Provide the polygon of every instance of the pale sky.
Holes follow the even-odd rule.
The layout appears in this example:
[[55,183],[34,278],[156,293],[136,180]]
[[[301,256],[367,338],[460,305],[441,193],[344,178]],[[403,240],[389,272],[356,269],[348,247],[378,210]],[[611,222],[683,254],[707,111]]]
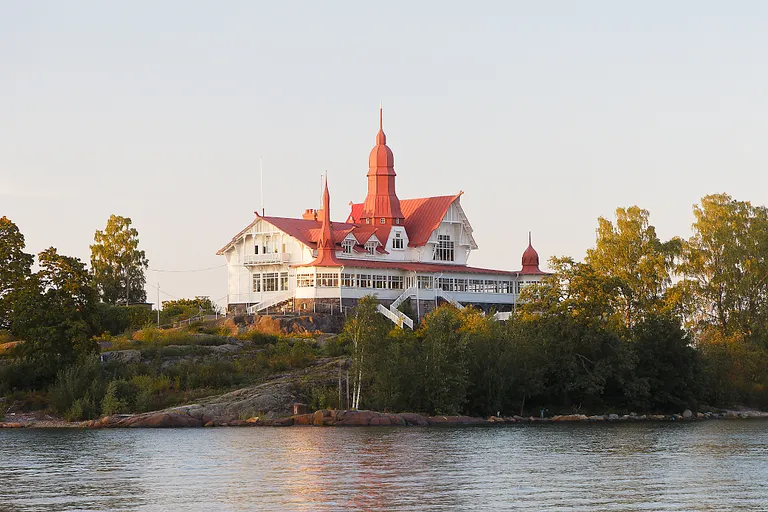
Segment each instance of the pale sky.
[[[328,170],[333,220],[344,221],[350,201],[361,202],[366,192],[367,159],[377,132],[379,101],[384,103],[384,127],[394,158],[400,199],[465,192],[462,202],[480,249],[471,256],[470,265],[518,270],[529,232],[543,261],[556,254],[581,258],[593,243],[597,216],[612,216],[616,207],[638,205],[649,210],[660,237],[689,236],[693,205],[705,194],[723,192],[757,204],[768,204],[768,100],[768,3],[707,1],[649,2],[348,2],[52,1],[0,0],[0,213],[16,222],[26,237],[29,253],[51,246],[88,262],[94,231],[103,228],[110,213],[132,217],[152,269],[175,270],[202,269],[225,264],[215,252],[248,223],[260,205],[259,157],[263,157],[266,214],[295,217],[319,203],[321,174]],[[226,295],[226,268],[202,272],[148,273],[148,282],[174,297],[205,295],[218,299]],[[156,301],[156,291],[148,286],[149,301]]]

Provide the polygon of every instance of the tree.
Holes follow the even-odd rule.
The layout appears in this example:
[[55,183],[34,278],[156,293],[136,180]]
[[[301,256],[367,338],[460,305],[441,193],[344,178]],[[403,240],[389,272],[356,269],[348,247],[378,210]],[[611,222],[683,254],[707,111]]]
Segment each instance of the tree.
[[4,216],[0,219],[0,329],[10,329],[10,317],[13,306],[13,293],[19,290],[25,281],[31,274],[31,268],[34,258],[31,254],[24,254],[25,240],[23,235],[12,221]]
[[146,283],[146,278],[144,272],[148,267],[148,261],[143,250],[138,249],[139,244],[138,231],[131,227],[132,222],[130,218],[115,215],[111,215],[104,231],[96,231],[94,238],[95,244],[91,246],[91,263],[93,278],[102,301],[111,304],[124,303],[128,304],[146,302],[146,294],[144,287]]
[[423,393],[424,407],[429,414],[458,414],[466,401],[468,381],[465,338],[461,332],[462,320],[460,312],[451,305],[443,305],[426,315],[418,334],[422,341],[422,352],[423,356],[421,377]]
[[646,315],[664,310],[665,304],[665,293],[670,285],[675,256],[680,250],[680,240],[674,239],[662,244],[656,234],[655,227],[649,224],[649,212],[636,206],[616,209],[616,225],[601,216],[598,220],[597,240],[595,248],[587,251],[586,262],[599,274],[608,279],[615,280],[617,305],[626,327],[630,327],[643,319]]
[[360,405],[363,386],[372,362],[375,358],[373,353],[381,346],[387,335],[389,328],[387,321],[377,310],[378,301],[372,296],[366,296],[361,299],[348,318],[344,327],[343,336],[350,340],[352,344],[352,368],[353,382],[352,409],[358,409]]
[[633,328],[631,338],[632,346],[637,357],[636,376],[643,383],[646,393],[634,401],[638,405],[655,410],[678,411],[687,408],[695,409],[700,379],[700,366],[699,355],[692,346],[689,336],[682,328],[679,319],[669,315],[652,315],[645,318]]
[[694,209],[693,236],[683,244],[682,260],[678,270],[684,278],[680,285],[687,293],[692,323],[699,327],[714,325],[725,335],[741,332],[750,335],[765,327],[768,316],[768,210],[764,207],[756,207],[747,202],[737,201],[726,194],[706,195]]
[[56,249],[52,247],[38,254],[41,270],[29,278],[18,294],[11,319],[13,333],[26,341],[21,347],[22,354],[28,359],[35,362],[38,383],[44,383],[53,378],[58,370],[76,361],[78,356],[96,352],[98,347],[92,338],[98,331],[97,295],[84,264],[77,258],[59,255]]

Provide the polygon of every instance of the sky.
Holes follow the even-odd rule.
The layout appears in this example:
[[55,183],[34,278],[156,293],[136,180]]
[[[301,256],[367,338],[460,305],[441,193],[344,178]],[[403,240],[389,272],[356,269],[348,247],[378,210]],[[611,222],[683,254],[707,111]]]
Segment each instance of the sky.
[[518,270],[529,230],[542,260],[563,255],[581,259],[594,243],[598,216],[612,218],[616,207],[637,205],[648,210],[661,239],[691,235],[692,207],[703,195],[722,192],[761,205],[768,203],[768,30],[768,3],[756,1],[369,2],[35,1],[0,0],[0,212],[18,224],[33,254],[53,245],[62,253],[88,261],[93,237],[112,213],[132,218],[149,261],[148,300],[156,302],[158,282],[162,299],[205,295],[225,303],[227,270],[216,252],[253,219],[260,202],[259,159],[263,159],[266,214],[297,217],[307,208],[319,206],[321,173],[328,172],[333,220],[345,221],[350,201],[361,202],[366,194],[367,159],[378,129],[378,107],[383,102],[386,138],[394,153],[400,199],[465,192],[461,200],[479,246],[469,260],[473,266]]

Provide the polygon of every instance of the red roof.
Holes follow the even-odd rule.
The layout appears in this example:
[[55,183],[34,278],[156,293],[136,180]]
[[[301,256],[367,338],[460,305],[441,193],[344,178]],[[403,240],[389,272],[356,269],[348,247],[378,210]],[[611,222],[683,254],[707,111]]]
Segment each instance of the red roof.
[[[455,195],[401,200],[400,204],[404,217],[404,226],[409,239],[409,247],[425,246],[432,232],[437,229],[452,203],[461,196],[461,192]],[[351,205],[351,213],[346,221],[360,221],[363,210],[363,203]],[[366,227],[355,229],[355,234]],[[389,226],[382,226],[378,229],[389,228]],[[389,229],[387,229],[387,238],[389,234]],[[378,236],[380,240],[386,240]]]
[[524,273],[517,271],[511,271],[488,269],[458,265],[395,261],[370,261],[354,259],[339,259],[339,264],[334,266],[342,267],[380,269],[392,269],[421,272],[467,273],[486,274],[513,276],[517,276]]
[[[240,238],[244,232],[260,219],[264,220],[290,236],[294,237],[302,243],[312,248],[316,248],[320,235],[322,225],[320,221],[312,220],[266,216],[261,217],[257,212],[257,217],[253,222],[232,238],[230,242],[219,250],[216,254],[221,254]],[[346,223],[334,222],[331,223],[334,242],[338,244],[355,228],[355,225]]]

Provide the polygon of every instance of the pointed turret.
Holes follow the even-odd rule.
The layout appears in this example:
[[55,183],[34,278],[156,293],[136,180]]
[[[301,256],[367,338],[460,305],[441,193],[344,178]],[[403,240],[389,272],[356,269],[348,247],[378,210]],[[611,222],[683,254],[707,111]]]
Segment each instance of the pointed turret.
[[362,208],[361,221],[378,225],[383,223],[388,225],[399,224],[403,223],[403,216],[398,198],[395,189],[395,182],[394,159],[392,151],[386,144],[386,136],[383,131],[383,110],[380,106],[380,128],[376,138],[376,144],[369,155],[368,193]]
[[529,231],[529,244],[522,257],[522,267],[521,274],[540,274],[542,273],[539,267],[539,256],[537,252],[533,247],[531,241],[531,234]]
[[327,181],[326,177],[323,195],[323,206],[320,212],[321,227],[320,234],[317,244],[317,258],[309,265],[314,266],[341,266],[341,263],[336,256],[334,237],[332,224],[330,218],[330,198]]

